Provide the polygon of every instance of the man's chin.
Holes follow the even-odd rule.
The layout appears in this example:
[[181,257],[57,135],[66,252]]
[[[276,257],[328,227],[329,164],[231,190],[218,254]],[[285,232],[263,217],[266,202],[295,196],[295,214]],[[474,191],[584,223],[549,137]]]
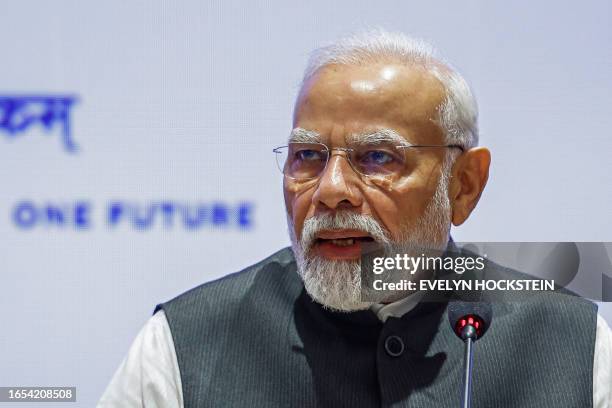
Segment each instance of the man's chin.
[[304,283],[305,288],[310,297],[325,308],[329,310],[344,312],[350,312],[368,309],[373,303],[361,301],[361,268],[359,259],[337,260],[331,260],[311,253],[297,269]]

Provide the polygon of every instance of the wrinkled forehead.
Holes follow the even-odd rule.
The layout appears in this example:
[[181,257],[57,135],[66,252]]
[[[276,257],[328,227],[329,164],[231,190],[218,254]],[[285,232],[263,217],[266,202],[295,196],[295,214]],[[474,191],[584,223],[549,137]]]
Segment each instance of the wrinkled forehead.
[[[413,144],[410,140],[393,129],[379,129],[372,131],[349,133],[344,136],[344,142],[348,144],[359,144],[378,145],[382,144],[403,145],[407,146]],[[319,143],[326,144],[330,143],[329,136],[324,135],[314,130],[297,127],[291,131],[288,141],[290,143]]]

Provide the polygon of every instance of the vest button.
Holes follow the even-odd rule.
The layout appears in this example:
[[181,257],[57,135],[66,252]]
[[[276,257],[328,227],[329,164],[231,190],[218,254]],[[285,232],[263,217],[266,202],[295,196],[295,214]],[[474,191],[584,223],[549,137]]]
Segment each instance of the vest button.
[[388,354],[393,357],[398,357],[402,355],[405,349],[403,340],[399,336],[393,335],[386,338],[384,343],[385,349]]

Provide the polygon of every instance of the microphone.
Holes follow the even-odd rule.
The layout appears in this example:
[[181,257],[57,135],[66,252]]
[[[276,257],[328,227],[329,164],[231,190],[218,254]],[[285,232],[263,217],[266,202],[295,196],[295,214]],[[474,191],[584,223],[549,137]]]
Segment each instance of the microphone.
[[458,301],[450,301],[448,308],[448,315],[450,324],[453,331],[465,344],[464,367],[464,385],[462,399],[462,408],[471,408],[471,377],[473,353],[473,346],[474,342],[484,336],[491,323],[492,317],[492,309],[490,303],[480,301],[476,302]]

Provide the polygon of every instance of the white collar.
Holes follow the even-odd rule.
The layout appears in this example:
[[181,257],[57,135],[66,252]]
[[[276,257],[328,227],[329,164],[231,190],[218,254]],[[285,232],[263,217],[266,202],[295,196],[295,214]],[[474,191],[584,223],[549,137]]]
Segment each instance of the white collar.
[[370,310],[376,314],[379,319],[384,323],[388,317],[400,317],[414,308],[420,301],[424,295],[424,291],[418,291],[396,301],[388,304],[377,303],[371,306]]

